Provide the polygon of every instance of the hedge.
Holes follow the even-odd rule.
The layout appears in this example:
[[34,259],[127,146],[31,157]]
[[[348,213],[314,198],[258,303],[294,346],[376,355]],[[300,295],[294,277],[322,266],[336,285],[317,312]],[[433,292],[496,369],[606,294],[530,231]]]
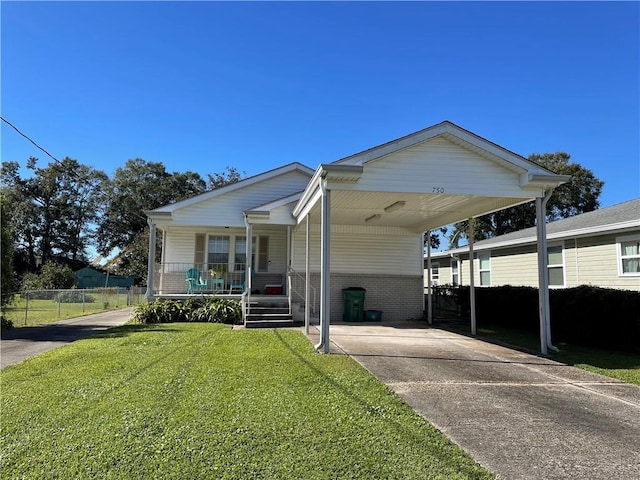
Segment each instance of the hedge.
[[[550,317],[552,340],[558,343],[569,343],[601,348],[631,351],[640,351],[640,292],[596,287],[583,285],[578,287],[565,289],[550,289]],[[503,326],[535,333],[539,333],[538,289],[533,287],[500,286],[475,288],[477,326]],[[469,312],[469,287],[459,287],[458,292],[458,299],[463,312]]]

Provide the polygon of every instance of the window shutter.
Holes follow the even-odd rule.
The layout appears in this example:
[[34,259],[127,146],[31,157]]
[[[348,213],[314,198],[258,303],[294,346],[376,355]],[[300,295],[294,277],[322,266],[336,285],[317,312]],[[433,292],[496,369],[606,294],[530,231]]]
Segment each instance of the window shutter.
[[205,248],[205,234],[196,234],[195,243],[195,249],[194,262],[195,266],[201,270],[205,269],[204,268]]

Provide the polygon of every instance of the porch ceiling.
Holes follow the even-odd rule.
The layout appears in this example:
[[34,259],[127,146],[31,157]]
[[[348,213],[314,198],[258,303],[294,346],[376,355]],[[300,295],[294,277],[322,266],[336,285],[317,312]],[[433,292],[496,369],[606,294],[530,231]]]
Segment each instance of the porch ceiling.
[[[407,228],[417,233],[464,220],[476,216],[525,202],[528,199],[466,195],[435,194],[429,193],[415,194],[383,192],[331,190],[331,224],[385,226]],[[320,202],[317,202],[310,212],[312,223],[320,222]],[[384,209],[397,202],[406,202],[389,212]],[[365,221],[376,214],[380,216]]]

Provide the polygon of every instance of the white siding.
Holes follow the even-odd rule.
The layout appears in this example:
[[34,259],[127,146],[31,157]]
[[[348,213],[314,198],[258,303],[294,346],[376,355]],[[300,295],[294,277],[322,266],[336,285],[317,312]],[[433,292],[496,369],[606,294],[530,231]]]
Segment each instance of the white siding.
[[[404,229],[385,227],[376,227],[333,225],[331,229],[331,273],[347,273],[405,275],[422,275],[421,260],[421,237]],[[305,268],[305,222],[296,227],[293,237],[293,244],[292,265],[295,270],[302,272]],[[311,260],[311,271],[318,272],[320,268],[320,230],[318,225],[312,225],[310,238]]]
[[524,190],[519,185],[519,175],[488,159],[441,138],[436,138],[366,164],[362,176],[358,182],[352,186],[344,185],[344,189],[385,192],[396,191],[419,193],[437,193],[451,195],[463,195],[502,196],[526,198],[535,195],[536,190]]
[[200,225],[244,227],[243,211],[256,207],[301,191],[305,188],[311,177],[299,172],[290,172],[231,192],[221,196],[176,210],[173,214],[173,225]]

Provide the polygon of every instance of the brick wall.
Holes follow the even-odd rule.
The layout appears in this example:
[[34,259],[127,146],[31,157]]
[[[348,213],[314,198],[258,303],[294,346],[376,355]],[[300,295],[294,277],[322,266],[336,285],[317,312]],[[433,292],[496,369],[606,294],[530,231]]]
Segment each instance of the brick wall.
[[[343,313],[343,288],[354,287],[361,287],[366,289],[364,310],[379,310],[383,312],[383,320],[404,320],[412,318],[422,318],[424,306],[423,280],[421,276],[413,276],[391,275],[386,276],[358,274],[346,274],[332,273],[331,278],[331,321],[341,321]],[[320,275],[314,272],[311,276],[311,283],[317,290],[316,311],[319,311],[320,293]],[[295,288],[304,293],[304,282],[299,282]],[[294,298],[296,302],[301,300]]]

